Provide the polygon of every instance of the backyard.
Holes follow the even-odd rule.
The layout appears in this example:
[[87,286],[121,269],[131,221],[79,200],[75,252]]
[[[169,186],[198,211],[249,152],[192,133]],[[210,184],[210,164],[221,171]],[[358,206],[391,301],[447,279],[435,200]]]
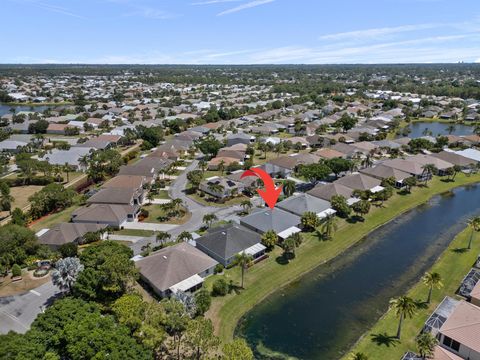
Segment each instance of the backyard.
[[[443,289],[433,290],[431,302],[428,307],[422,308],[411,318],[405,319],[402,328],[402,334],[400,342],[395,337],[398,325],[398,320],[393,311],[388,311],[359,341],[352,351],[365,353],[370,359],[399,359],[407,351],[416,351],[415,338],[419,333],[428,317],[443,299],[446,296],[456,297],[455,293],[464,277],[472,267],[480,251],[480,234],[475,234],[471,251],[466,251],[465,247],[468,242],[471,233],[471,229],[466,229],[458,234],[430,271],[439,273],[442,277]],[[428,289],[420,280],[406,295],[415,300],[425,301],[428,295]]]
[[[339,227],[331,241],[320,241],[315,233],[304,234],[304,241],[296,252],[296,258],[287,265],[282,265],[275,260],[281,253],[281,249],[277,248],[270,254],[270,258],[256,265],[247,271],[244,289],[239,296],[231,294],[220,298],[214,298],[208,315],[215,324],[216,332],[225,340],[231,339],[238,320],[249,310],[268,295],[319,265],[335,257],[360,240],[374,229],[390,221],[400,214],[425,202],[433,196],[447,191],[455,187],[480,181],[480,174],[469,176],[462,174],[457,177],[455,182],[445,182],[438,178],[434,178],[427,187],[414,188],[411,195],[402,195],[396,194],[381,207],[373,207],[369,214],[365,216],[365,221],[351,224],[343,220],[339,222]],[[227,279],[239,284],[240,274],[238,267],[226,271],[224,275]],[[217,276],[207,279],[206,285],[210,286]]]

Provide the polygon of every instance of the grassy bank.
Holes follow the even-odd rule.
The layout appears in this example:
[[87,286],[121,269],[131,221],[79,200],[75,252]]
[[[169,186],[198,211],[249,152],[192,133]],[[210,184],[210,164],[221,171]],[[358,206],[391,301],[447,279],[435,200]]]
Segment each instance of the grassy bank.
[[[469,271],[476,259],[480,251],[480,234],[475,234],[474,242],[471,251],[465,251],[471,233],[471,229],[466,229],[458,234],[449,246],[432,267],[431,271],[437,272],[442,275],[444,287],[439,290],[434,290],[432,296],[432,301],[428,307],[419,311],[412,319],[406,319],[403,324],[401,341],[397,341],[393,338],[396,334],[398,324],[398,320],[393,311],[389,311],[366,333],[362,337],[352,350],[356,352],[361,352],[367,355],[369,359],[400,359],[403,354],[407,351],[415,351],[415,337],[419,333],[428,317],[442,300],[446,295],[455,297],[455,293],[464,277]],[[428,295],[428,288],[420,281],[407,293],[411,298],[425,301]],[[383,345],[371,340],[373,335],[383,334],[383,338],[388,341]]]
[[[469,177],[462,174],[457,177],[455,182],[442,182],[438,177],[431,181],[428,188],[415,188],[410,195],[402,195],[396,194],[381,207],[373,207],[370,213],[365,217],[365,221],[353,224],[342,221],[332,241],[321,241],[313,234],[306,234],[304,242],[297,251],[297,257],[287,265],[283,265],[275,259],[281,254],[281,250],[277,248],[271,253],[269,258],[249,269],[246,277],[245,288],[240,295],[231,294],[221,298],[215,298],[207,315],[214,322],[217,333],[226,341],[233,337],[234,330],[240,318],[254,306],[270,294],[323,263],[337,256],[360,240],[374,229],[390,221],[402,213],[428,201],[432,196],[445,192],[455,187],[473,183],[480,181],[480,173]],[[225,271],[224,277],[229,281],[239,282],[240,274],[238,267]],[[218,276],[207,279],[208,287]]]

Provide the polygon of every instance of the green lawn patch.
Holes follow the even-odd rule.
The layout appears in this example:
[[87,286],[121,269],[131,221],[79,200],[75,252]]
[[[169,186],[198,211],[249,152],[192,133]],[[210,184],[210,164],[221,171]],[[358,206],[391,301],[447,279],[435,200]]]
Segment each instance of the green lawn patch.
[[121,230],[116,231],[112,234],[118,235],[131,236],[148,237],[153,235],[155,233],[154,232],[149,230],[133,229],[123,229]]

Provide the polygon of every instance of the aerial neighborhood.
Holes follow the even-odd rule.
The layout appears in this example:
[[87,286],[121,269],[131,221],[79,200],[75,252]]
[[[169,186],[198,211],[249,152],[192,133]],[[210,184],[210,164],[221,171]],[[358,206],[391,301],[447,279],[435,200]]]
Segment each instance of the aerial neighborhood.
[[[332,307],[323,309],[341,319],[343,313],[332,304],[355,299],[357,288],[351,283],[343,285],[342,268],[350,266],[382,243],[373,239],[423,215],[413,209],[425,203],[452,201],[433,222],[452,237],[441,246],[421,245],[414,232],[404,232],[405,249],[397,253],[416,260],[402,271],[413,275],[404,282],[398,277],[383,279],[391,296],[360,305],[373,309],[362,327],[336,352],[348,359],[461,359],[480,360],[480,197],[475,185],[480,179],[480,91],[469,83],[480,75],[452,65],[448,73],[433,70],[424,76],[421,68],[372,68],[370,72],[311,67],[287,68],[152,68],[140,66],[82,69],[53,67],[49,70],[0,67],[0,132],[1,190],[0,265],[0,345],[0,359],[83,359],[74,344],[95,341],[94,321],[102,322],[100,337],[113,333],[115,359],[206,359],[213,354],[229,359],[265,358],[268,351],[288,352],[289,346],[277,348],[268,339],[252,342],[257,314],[255,306],[283,287],[299,279],[300,288],[311,270],[342,258],[346,262],[337,269],[339,294],[317,291],[331,298]],[[260,177],[243,175],[246,170],[259,168],[268,174],[281,193],[274,207],[268,207],[260,194],[267,185]],[[466,87],[462,93],[442,86],[455,80]],[[396,266],[395,252],[383,253],[385,265]],[[457,204],[444,193],[465,197],[463,204]],[[285,296],[293,303],[296,290],[289,287]],[[41,340],[43,335],[57,339],[60,345]],[[447,224],[465,224],[454,233]],[[249,354],[242,357],[224,355],[237,351]],[[308,289],[297,289],[302,298],[308,298]],[[300,351],[298,358],[319,358]],[[399,77],[406,86],[390,86]],[[415,231],[427,231],[426,219]],[[105,352],[103,344],[88,351]],[[223,73],[230,72],[230,81],[223,81]],[[331,276],[315,273],[319,280]],[[265,331],[276,331],[272,322]],[[86,332],[73,334],[76,326]],[[53,317],[62,326],[51,325]],[[315,74],[322,81],[309,80]],[[364,267],[378,264],[366,261]]]

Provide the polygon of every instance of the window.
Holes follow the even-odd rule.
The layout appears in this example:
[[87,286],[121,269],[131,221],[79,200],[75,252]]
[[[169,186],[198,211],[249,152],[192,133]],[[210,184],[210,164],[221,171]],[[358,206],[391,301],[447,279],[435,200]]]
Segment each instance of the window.
[[444,336],[443,343],[443,344],[452,349],[458,352],[460,347],[460,343],[454,340],[447,336]]

